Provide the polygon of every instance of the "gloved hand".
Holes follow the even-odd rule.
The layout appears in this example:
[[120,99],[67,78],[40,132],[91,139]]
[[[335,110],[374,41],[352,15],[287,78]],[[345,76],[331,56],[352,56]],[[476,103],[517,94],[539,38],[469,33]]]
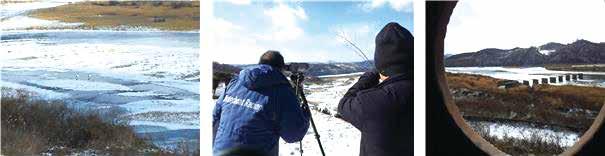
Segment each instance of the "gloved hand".
[[373,70],[366,72],[361,76],[360,77],[358,81],[355,85],[358,88],[362,90],[365,89],[370,88],[377,85],[379,82],[379,74],[376,70]]
[[371,71],[365,72],[353,86],[345,93],[345,97],[351,96],[355,94],[359,91],[367,89],[375,86],[378,85],[379,81],[379,75],[377,71],[373,70]]

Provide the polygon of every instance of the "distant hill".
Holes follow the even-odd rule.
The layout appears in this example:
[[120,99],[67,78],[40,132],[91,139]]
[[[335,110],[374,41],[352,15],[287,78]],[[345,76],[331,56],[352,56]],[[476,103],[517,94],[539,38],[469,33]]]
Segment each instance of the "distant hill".
[[[310,65],[309,69],[304,73],[308,76],[317,76],[328,75],[343,74],[359,72],[363,72],[373,68],[375,63],[372,61],[362,61],[360,62],[341,62],[319,63],[309,63]],[[226,64],[220,64],[215,62],[213,69],[215,73],[220,72],[222,73],[230,71],[234,71],[233,68],[242,69],[254,64],[248,64],[230,65],[226,66]]]
[[485,49],[475,52],[463,53],[450,56],[445,59],[445,67],[459,67],[482,66],[541,66],[551,64],[601,64],[605,63],[605,43],[595,43],[585,40],[578,40],[569,44],[563,44],[551,42],[537,47],[524,48],[502,49],[491,48]]

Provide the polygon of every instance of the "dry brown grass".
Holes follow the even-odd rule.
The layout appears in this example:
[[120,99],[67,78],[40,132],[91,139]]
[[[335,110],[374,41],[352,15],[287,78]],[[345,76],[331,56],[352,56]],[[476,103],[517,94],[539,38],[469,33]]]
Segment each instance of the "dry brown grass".
[[599,113],[598,112],[605,101],[605,88],[577,86],[568,85],[564,86],[542,85],[532,88],[525,86],[521,86],[509,89],[500,89],[496,87],[496,83],[500,80],[486,76],[463,74],[447,74],[448,84],[452,91],[466,90],[468,92],[480,92],[482,96],[471,97],[462,95],[455,95],[455,102],[460,108],[463,115],[468,116],[486,118],[492,118],[512,120],[518,120],[546,124],[552,124],[575,129],[583,132],[591,125],[596,114],[582,112],[568,113],[574,110],[586,110]]
[[[447,73],[448,84],[453,94],[455,103],[459,107],[461,112],[465,118],[474,118],[491,120],[520,121],[560,127],[582,133],[588,129],[605,101],[605,88],[577,86],[567,85],[563,86],[541,85],[531,88],[523,85],[508,89],[501,89],[497,88],[497,82],[501,80],[486,76],[467,74],[457,74]],[[544,136],[528,136],[529,140],[520,140],[513,138],[509,138],[499,139],[489,136],[486,129],[474,129],[488,141],[501,150],[509,154],[516,155],[526,155],[530,154],[539,155],[557,155],[565,150],[556,143],[545,142],[544,139],[562,140],[559,138],[544,138]]]
[[38,100],[32,97],[35,94],[22,90],[15,90],[4,88],[2,89],[1,110],[2,123],[1,130],[1,138],[2,144],[1,149],[1,155],[38,155],[42,153],[50,153],[56,155],[63,155],[82,152],[88,150],[93,150],[96,154],[125,155],[138,155],[142,154],[153,155],[170,155],[170,152],[165,152],[150,144],[145,139],[139,138],[131,128],[124,122],[109,122],[103,119],[100,114],[89,112],[76,111],[69,108],[60,101],[50,101]]
[[[101,28],[122,26],[139,27],[149,27],[164,30],[199,30],[199,1],[144,1],[122,1],[120,2],[110,1],[104,2],[84,2],[69,4],[52,8],[41,9],[31,12],[30,16],[43,19],[52,20],[57,20],[65,22],[83,22],[85,28]],[[154,21],[154,18],[166,20],[164,21]]]

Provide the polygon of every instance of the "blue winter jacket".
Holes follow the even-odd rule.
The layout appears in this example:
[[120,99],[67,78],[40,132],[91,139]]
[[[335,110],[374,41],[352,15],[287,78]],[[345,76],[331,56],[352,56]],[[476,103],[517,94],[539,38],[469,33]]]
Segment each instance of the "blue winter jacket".
[[268,65],[261,64],[252,66],[240,71],[239,76],[233,79],[226,88],[225,93],[219,97],[216,103],[213,115],[213,131],[214,137],[213,150],[215,156],[223,151],[235,148],[241,148],[252,149],[270,155],[278,155],[278,141],[280,136],[288,143],[296,142],[302,140],[308,129],[309,125],[309,111],[305,112],[300,108],[298,100],[290,84],[284,75],[279,71]]

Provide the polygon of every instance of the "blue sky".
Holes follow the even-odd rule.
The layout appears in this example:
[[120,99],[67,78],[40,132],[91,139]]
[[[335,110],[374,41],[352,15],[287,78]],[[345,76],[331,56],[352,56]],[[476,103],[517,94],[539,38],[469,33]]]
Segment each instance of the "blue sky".
[[363,59],[355,53],[352,48],[347,46],[338,35],[340,34],[351,40],[359,46],[369,58],[373,58],[374,38],[381,28],[389,22],[397,22],[409,30],[414,34],[412,7],[411,1],[389,0],[361,1],[323,1],[287,2],[232,0],[213,3],[214,17],[212,24],[214,40],[213,56],[215,60],[222,63],[239,64],[257,63],[259,56],[267,50],[279,50],[284,56],[286,62],[327,62],[332,61],[341,62],[359,61]]

